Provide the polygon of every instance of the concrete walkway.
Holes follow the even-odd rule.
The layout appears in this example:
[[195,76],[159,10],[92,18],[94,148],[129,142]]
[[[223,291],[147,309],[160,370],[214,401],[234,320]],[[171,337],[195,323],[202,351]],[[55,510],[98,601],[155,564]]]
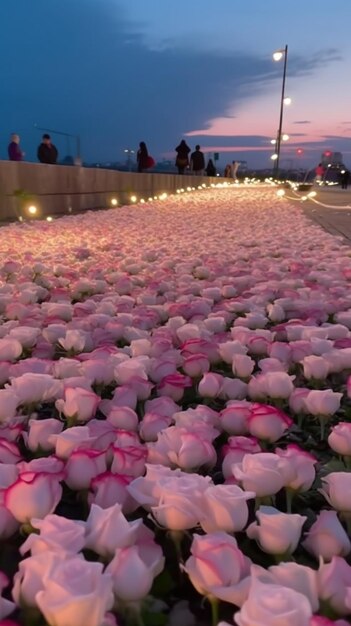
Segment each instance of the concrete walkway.
[[327,188],[319,187],[314,187],[313,190],[316,191],[316,196],[301,204],[300,198],[304,195],[303,191],[296,194],[287,193],[290,199],[293,195],[296,196],[296,201],[300,203],[306,215],[312,220],[320,225],[328,232],[334,235],[343,236],[351,246],[351,189],[343,190],[338,187]]

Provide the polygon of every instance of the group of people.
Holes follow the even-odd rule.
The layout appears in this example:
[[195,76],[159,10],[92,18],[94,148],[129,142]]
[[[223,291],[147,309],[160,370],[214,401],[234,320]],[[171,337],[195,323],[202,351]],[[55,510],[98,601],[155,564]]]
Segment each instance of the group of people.
[[[49,134],[44,134],[42,137],[42,141],[38,147],[37,154],[38,159],[40,163],[49,164],[56,164],[58,157],[58,151],[56,147],[52,142]],[[8,152],[9,160],[14,161],[22,161],[25,155],[20,146],[20,138],[18,134],[12,134],[10,140],[8,147]]]
[[200,149],[200,145],[195,145],[195,151],[191,153],[191,148],[187,145],[185,140],[182,140],[175,150],[177,154],[175,164],[178,170],[178,174],[183,174],[187,168],[196,175],[203,176],[205,171],[208,176],[216,176],[216,169],[212,160],[210,158],[206,167],[204,154]]

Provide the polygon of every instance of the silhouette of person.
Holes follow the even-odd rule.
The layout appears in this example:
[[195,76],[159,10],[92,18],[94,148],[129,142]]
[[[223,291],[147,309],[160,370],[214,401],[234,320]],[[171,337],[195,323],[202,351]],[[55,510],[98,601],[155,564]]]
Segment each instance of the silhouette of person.
[[148,159],[149,157],[147,147],[144,141],[139,143],[139,148],[137,154],[137,160],[138,172],[140,173],[147,169],[148,167]]
[[190,166],[191,171],[195,173],[195,175],[203,175],[203,171],[205,167],[205,162],[204,155],[200,150],[200,145],[196,145],[195,150],[191,155]]
[[240,164],[238,161],[234,161],[232,162],[231,171],[231,175],[235,182],[236,181],[238,180],[237,176],[237,172]]
[[212,160],[213,159],[209,159],[206,169],[207,176],[216,176],[216,169]]
[[44,134],[42,138],[42,143],[39,145],[37,153],[38,160],[42,163],[47,164],[56,164],[58,156],[58,151],[54,144],[52,144],[50,134]]
[[12,134],[11,136],[11,140],[8,146],[8,152],[9,160],[14,161],[22,161],[23,158],[25,153],[21,151],[20,144],[20,138],[18,134]]
[[348,188],[349,178],[350,178],[350,174],[349,170],[345,169],[341,171],[341,177],[340,175],[341,181],[341,187],[346,190]]
[[184,174],[185,168],[189,166],[189,158],[188,156],[190,152],[190,147],[186,144],[185,140],[182,140],[175,150],[177,154],[176,161],[176,166],[178,169],[178,174]]

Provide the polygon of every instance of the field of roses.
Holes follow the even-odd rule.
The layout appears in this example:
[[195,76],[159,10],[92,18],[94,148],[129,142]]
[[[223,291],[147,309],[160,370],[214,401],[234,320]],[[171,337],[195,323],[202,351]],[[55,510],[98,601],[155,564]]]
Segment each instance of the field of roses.
[[351,614],[351,248],[310,222],[297,207],[278,199],[272,189],[222,189],[199,191],[141,205],[3,227],[0,232],[0,626],[6,626],[274,626],[346,626]]

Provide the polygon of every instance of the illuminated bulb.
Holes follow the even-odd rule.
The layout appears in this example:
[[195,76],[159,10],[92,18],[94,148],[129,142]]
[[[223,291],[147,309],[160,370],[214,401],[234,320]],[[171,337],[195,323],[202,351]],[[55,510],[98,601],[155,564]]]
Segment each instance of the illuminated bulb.
[[153,200],[152,196],[151,198],[150,196],[148,199],[149,202]]
[[187,187],[187,191],[190,192],[192,190],[191,187]]
[[21,216],[19,216],[18,220],[21,222],[23,222],[23,217]]
[[33,215],[37,213],[37,208],[33,205],[32,205],[28,207],[28,212]]
[[307,196],[302,196],[301,199],[301,201],[306,201],[307,200]]
[[118,200],[116,198],[112,198],[111,200],[111,204],[112,206],[116,206],[118,204]]
[[273,57],[274,61],[279,61],[281,60],[283,56],[283,52],[281,51],[277,51],[273,53]]
[[282,140],[284,141],[288,141],[290,137],[289,136],[288,134],[283,134],[282,136]]
[[133,201],[133,203],[137,202],[137,197],[134,195],[132,195],[130,199],[132,203]]
[[284,101],[283,101],[285,105],[290,105],[292,101],[293,100],[289,97],[284,98]]
[[278,156],[276,153],[270,156],[271,160],[277,160]]
[[276,141],[277,140],[273,139],[269,142],[273,145],[275,145]]
[[316,196],[317,194],[317,192],[315,191],[310,191],[312,192],[308,193],[308,197],[312,198]]
[[139,201],[142,203],[145,203],[145,200],[143,198]]
[[277,196],[279,197],[283,197],[285,194],[285,190],[281,189],[280,188],[277,192]]
[[49,222],[52,222],[53,220],[54,219],[50,216],[47,216],[46,220]]

